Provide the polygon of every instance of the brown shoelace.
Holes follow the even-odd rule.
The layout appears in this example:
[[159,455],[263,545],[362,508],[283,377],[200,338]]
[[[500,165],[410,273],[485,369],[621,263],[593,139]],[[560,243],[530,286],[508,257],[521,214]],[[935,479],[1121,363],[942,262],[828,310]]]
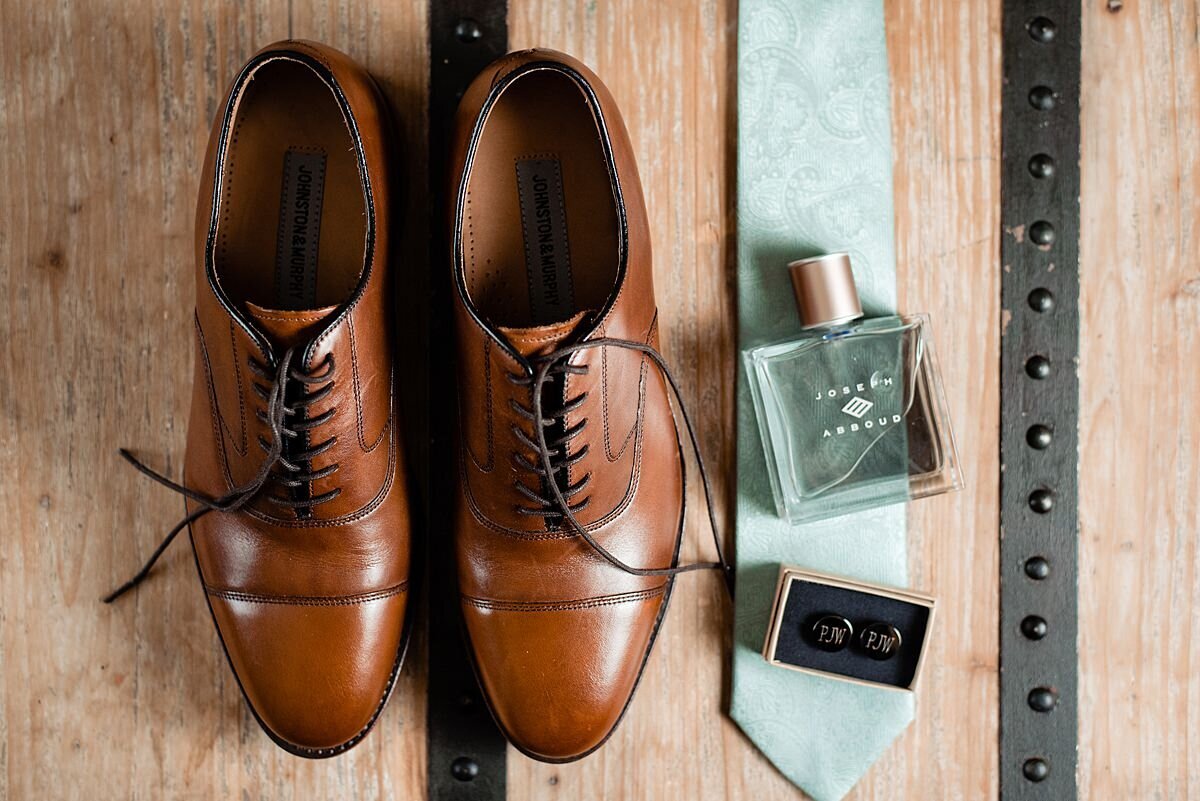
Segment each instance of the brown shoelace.
[[[517,481],[518,490],[537,507],[518,507],[520,513],[565,519],[595,552],[618,569],[637,576],[672,576],[697,570],[720,569],[730,594],[733,590],[733,570],[722,551],[710,482],[694,429],[675,380],[660,353],[646,344],[613,338],[600,338],[565,347],[535,360],[537,368],[533,377],[509,375],[512,382],[530,387],[532,407],[514,404],[514,410],[534,424],[532,438],[518,427],[513,428],[519,440],[537,454],[537,464],[520,453],[513,456],[520,466],[538,475],[552,496],[548,498]],[[704,493],[707,513],[718,560],[668,567],[648,568],[629,565],[600,545],[575,516],[589,501],[570,502],[590,483],[590,472],[571,486],[559,487],[555,475],[586,457],[588,445],[572,454],[568,444],[586,427],[586,418],[549,441],[545,430],[582,405],[588,393],[572,398],[547,416],[542,399],[545,383],[553,377],[587,373],[587,366],[559,364],[577,351],[604,346],[618,347],[640,352],[651,360],[667,381],[679,406],[679,416],[671,407],[678,431],[680,417],[695,455]],[[120,454],[142,473],[201,505],[181,520],[165,537],[136,575],[104,599],[108,604],[142,582],[181,530],[211,511],[232,512],[248,504],[273,479],[290,488],[333,473],[335,465],[310,473],[284,456],[285,440],[327,421],[333,410],[288,428],[287,417],[331,391],[332,357],[327,357],[327,369],[315,377],[291,370],[294,349],[289,349],[280,359],[270,389],[256,384],[256,392],[268,403],[257,415],[270,427],[271,439],[258,439],[266,455],[254,479],[218,498],[210,498],[175,482],[143,464],[124,448]],[[289,377],[306,385],[328,382],[325,388],[288,407],[283,396]],[[269,495],[267,499],[292,508],[308,508],[336,497],[340,488],[319,496],[298,500]],[[331,448],[337,437],[293,455],[297,463]],[[291,478],[271,472],[277,463],[291,472]],[[266,370],[251,362],[256,374],[266,378]]]
[[[710,482],[697,438],[677,384],[662,356],[651,346],[638,342],[613,338],[598,338],[563,347],[532,361],[536,368],[533,377],[509,375],[514,383],[530,385],[531,409],[514,404],[514,408],[533,424],[533,437],[527,435],[517,427],[518,439],[537,454],[540,470],[521,454],[516,456],[517,463],[538,475],[551,497],[547,499],[519,481],[517,486],[521,494],[539,506],[521,513],[545,515],[552,519],[564,518],[592,549],[610,564],[627,573],[639,576],[673,576],[690,571],[716,569],[721,571],[729,594],[733,594],[734,572],[723,553]],[[703,488],[710,528],[718,562],[698,562],[668,567],[638,567],[626,563],[599,544],[576,517],[576,513],[587,505],[588,499],[571,502],[587,485],[591,477],[590,472],[571,485],[560,487],[555,475],[586,456],[587,446],[574,454],[569,453],[569,443],[586,426],[586,419],[563,431],[553,439],[547,439],[547,428],[565,424],[562,417],[580,407],[587,397],[586,391],[547,413],[542,396],[547,382],[558,376],[587,373],[587,366],[565,364],[565,360],[576,352],[597,347],[613,347],[636,351],[649,358],[666,380],[677,402],[679,414],[672,405],[672,416],[678,433],[681,419],[694,453]]]
[[[543,491],[534,490],[518,478],[513,485],[523,497],[535,504],[534,506],[516,505],[516,512],[521,515],[542,516],[550,525],[557,525],[561,519],[556,500],[546,495],[545,485],[555,482],[559,473],[585,458],[591,446],[586,445],[574,454],[570,453],[570,443],[587,426],[586,418],[570,428],[565,427],[566,415],[578,409],[587,399],[589,393],[585,392],[548,413],[543,409],[543,417],[539,423],[531,406],[525,406],[510,398],[510,407],[520,416],[545,433],[546,429],[560,429],[546,445],[549,451],[551,472],[539,461],[533,461],[523,453],[514,452],[512,459],[516,467],[534,474],[540,481]],[[547,382],[569,375],[582,375],[588,372],[587,366],[552,363],[547,370]],[[515,422],[510,428],[517,440],[534,454],[540,454],[542,445]],[[560,488],[562,499],[570,499],[583,491],[590,482],[590,471],[574,484]],[[505,373],[512,383],[519,386],[532,387],[535,377],[523,374]],[[578,512],[587,506],[590,500],[586,497],[566,507],[572,512]]]
[[[325,397],[332,391],[334,363],[332,355],[327,355],[318,374],[307,374],[291,367],[296,348],[289,348],[278,361],[273,374],[253,359],[249,360],[250,369],[257,377],[271,382],[268,387],[255,382],[253,389],[267,406],[257,411],[256,416],[269,427],[270,439],[260,436],[258,442],[266,454],[254,477],[246,483],[217,498],[212,498],[191,489],[151,469],[125,449],[120,450],[121,456],[146,476],[199,504],[198,508],[184,517],[169,531],[143,566],[135,575],[103,599],[104,603],[111,603],[146,579],[158,560],[181,531],[198,519],[211,512],[232,512],[247,506],[269,483],[275,482],[290,490],[305,487],[309,482],[328,476],[338,469],[337,463],[316,471],[303,467],[305,463],[333,446],[337,437],[332,437],[317,445],[293,451],[286,446],[289,441],[298,441],[314,428],[328,421],[335,414],[332,408],[312,419],[298,419],[289,426],[287,418],[300,415],[307,407]],[[341,490],[336,488],[320,495],[303,498],[290,498],[267,494],[266,499],[276,504],[302,512],[337,497]],[[285,401],[289,379],[306,388],[305,393],[291,405]],[[322,388],[310,393],[307,387],[324,384]],[[275,473],[276,466],[282,467],[287,473]]]
[[[314,445],[308,443],[306,438],[310,432],[329,421],[336,414],[336,407],[332,407],[312,418],[307,418],[307,409],[329,395],[334,387],[333,372],[335,364],[332,354],[327,354],[318,373],[309,374],[293,369],[288,371],[287,378],[296,382],[305,390],[302,396],[290,404],[285,403],[283,411],[285,424],[288,416],[304,416],[280,427],[279,432],[284,438],[284,446],[276,461],[287,473],[273,472],[270,477],[277,484],[290,490],[308,490],[311,482],[330,476],[339,469],[339,464],[333,463],[317,470],[311,470],[311,460],[327,451],[337,443],[337,436],[332,436]],[[270,494],[263,496],[271,503],[295,510],[298,515],[307,515],[316,506],[332,500],[342,493],[339,487],[320,494],[297,497],[286,497]],[[265,381],[271,381],[273,377],[266,368],[251,357],[248,362],[251,373]],[[255,381],[251,389],[269,406],[273,384],[265,386]],[[260,435],[257,442],[268,457],[272,455],[272,443]],[[255,413],[259,420],[270,426],[269,411],[259,408]],[[288,441],[301,447],[287,448]],[[324,385],[310,393],[307,388]],[[279,383],[276,375],[274,383]]]

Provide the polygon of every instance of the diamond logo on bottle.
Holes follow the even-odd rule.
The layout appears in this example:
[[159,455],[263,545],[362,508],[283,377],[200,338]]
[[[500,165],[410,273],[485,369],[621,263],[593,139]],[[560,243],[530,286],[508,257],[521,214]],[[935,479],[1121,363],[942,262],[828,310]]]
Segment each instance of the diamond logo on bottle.
[[874,403],[856,395],[840,410],[850,416],[861,419],[874,405]]
[[876,406],[876,402],[867,399],[861,395],[877,392],[881,389],[890,389],[893,385],[893,377],[885,375],[881,376],[877,374],[870,381],[847,384],[840,387],[831,387],[816,393],[816,401],[821,402],[843,397],[852,396],[841,408],[841,412],[851,417],[857,421],[824,429],[822,433],[822,439],[885,428],[900,423],[903,415],[894,413],[883,413],[868,418],[867,416]]

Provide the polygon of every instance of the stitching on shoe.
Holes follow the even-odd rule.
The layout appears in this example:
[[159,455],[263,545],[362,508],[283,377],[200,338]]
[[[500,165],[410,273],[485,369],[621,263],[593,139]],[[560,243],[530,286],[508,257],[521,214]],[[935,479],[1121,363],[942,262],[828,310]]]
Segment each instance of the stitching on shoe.
[[326,318],[328,316],[324,314],[313,314],[309,315],[299,314],[295,314],[287,316],[280,316],[261,313],[254,314],[255,319],[276,321],[281,322],[292,322],[296,321],[303,322],[318,322]]
[[[472,461],[481,472],[489,473],[494,469],[495,463],[494,422],[494,394],[492,376],[492,366],[490,353],[491,341],[485,337],[483,341],[483,368],[485,381],[487,446],[487,455],[485,464],[480,462],[467,438],[462,438],[466,450]],[[459,409],[460,421],[462,416],[461,396],[460,394]]]
[[[560,540],[579,536],[568,529],[536,532],[517,529],[493,521],[483,510],[476,499],[466,461],[461,455],[464,451],[481,472],[491,472],[481,467],[465,437],[459,437],[460,456],[458,463],[461,484],[473,518],[480,524],[492,531],[508,537],[533,541]],[[585,529],[590,532],[596,531],[616,519],[632,502],[640,485],[646,408],[648,394],[644,371],[639,386],[637,419],[635,426],[633,465],[625,495],[612,511],[595,521],[584,525]],[[485,352],[491,347],[490,339],[484,338]],[[489,424],[492,415],[491,404],[489,400]],[[658,320],[656,310],[652,330]],[[501,355],[512,360],[502,350]],[[460,396],[460,420],[462,415]]]
[[374,451],[382,441],[391,424],[392,397],[394,392],[394,364],[389,365],[389,415],[373,444],[368,446],[366,442],[362,395],[357,354],[356,338],[352,316],[346,320],[351,355],[352,369],[352,381],[355,398],[355,407],[358,439],[360,447],[366,454]]
[[351,595],[337,596],[290,596],[255,594],[209,587],[205,587],[210,596],[225,600],[252,603],[298,606],[351,606],[388,598],[407,592],[408,582],[404,581],[382,590]]
[[[580,536],[571,529],[562,529],[555,531],[527,531],[504,526],[488,517],[476,500],[465,460],[459,459],[459,471],[465,496],[473,518],[479,523],[495,533],[521,540],[562,540]],[[591,523],[584,524],[585,529],[591,532],[598,530],[616,519],[631,504],[640,484],[641,469],[642,437],[640,433],[636,440],[634,462],[627,491],[621,501],[610,513]],[[466,448],[465,443],[461,447]]]
[[240,443],[233,445],[240,456],[244,456],[248,448],[248,441],[247,423],[242,375],[234,325],[232,319],[229,322],[232,359],[234,370],[239,410],[240,435]]
[[[303,40],[290,38],[284,41],[291,48],[305,54],[317,61],[323,66],[332,74],[334,70],[324,54],[319,50],[313,47],[307,42]],[[281,50],[280,53],[286,53],[286,50]]]
[[[526,268],[526,290],[530,299],[534,297],[533,274]],[[520,212],[520,217],[522,221],[528,219],[526,215],[526,209],[524,201],[525,197],[523,191],[518,191],[518,200]],[[527,237],[523,236],[523,248],[527,265],[530,263],[532,255],[530,251],[530,246]],[[515,156],[513,160],[515,169],[518,169],[518,187],[519,185],[519,167],[522,156]],[[530,310],[530,317],[532,318],[533,312],[532,308]],[[532,306],[532,299],[529,304]]]
[[[639,406],[639,412],[634,424],[626,435],[619,450],[614,454],[612,450],[612,444],[609,412],[608,371],[607,347],[601,347],[601,394],[605,452],[609,463],[621,460],[630,442],[642,424],[643,409]],[[647,362],[645,356],[639,356],[639,392],[644,392],[647,368]],[[651,342],[654,328],[657,321],[657,309],[647,336],[644,341],[646,345]],[[601,327],[600,332],[601,336],[607,336],[606,327]]]
[[561,325],[554,332],[542,336],[518,335],[514,337],[510,335],[510,338],[518,340],[523,343],[541,343],[555,341],[562,337],[562,330],[566,325]]
[[[199,319],[198,312],[194,311],[194,321],[200,353],[203,359],[206,385],[209,396],[210,413],[214,436],[214,441],[217,445],[226,478],[229,486],[233,486],[232,478],[225,446],[225,437],[222,431],[227,432],[232,439],[233,434],[220,411],[215,385],[212,378],[213,372],[205,335]],[[240,456],[245,456],[245,451],[237,451],[237,443],[230,443]]]
[[666,591],[667,583],[658,587],[646,590],[591,598],[564,601],[536,602],[503,601],[462,595],[462,600],[481,609],[499,611],[524,612],[539,612],[570,611],[617,605],[647,600],[660,596]]
[[[329,528],[355,522],[369,516],[389,494],[394,483],[397,463],[396,436],[389,436],[388,463],[384,483],[375,497],[359,510],[344,516],[327,520],[306,519],[290,520],[270,516],[251,507],[245,507],[240,511],[251,517],[275,526],[286,528]],[[213,419],[214,435],[228,488],[235,486],[227,454],[223,444],[220,427],[223,423],[217,404],[213,373],[199,320],[198,313],[194,313],[205,369],[205,381],[209,391],[210,408]],[[388,425],[385,430],[393,431],[396,414],[393,385]]]

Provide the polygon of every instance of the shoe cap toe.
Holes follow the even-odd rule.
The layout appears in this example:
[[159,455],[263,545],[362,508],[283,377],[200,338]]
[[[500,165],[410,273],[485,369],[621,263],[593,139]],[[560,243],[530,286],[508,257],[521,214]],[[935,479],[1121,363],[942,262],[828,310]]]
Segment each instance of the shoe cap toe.
[[521,751],[542,761],[565,762],[585,756],[604,742],[616,726],[637,685],[656,628],[664,598],[664,587],[651,591],[552,604],[510,604],[463,598],[463,611],[480,680],[496,719],[512,743]]
[[374,723],[394,683],[407,597],[403,590],[370,594],[358,599],[269,599],[238,593],[209,594],[212,610],[233,669],[251,707],[261,723],[281,746],[305,756],[328,756],[354,745]]

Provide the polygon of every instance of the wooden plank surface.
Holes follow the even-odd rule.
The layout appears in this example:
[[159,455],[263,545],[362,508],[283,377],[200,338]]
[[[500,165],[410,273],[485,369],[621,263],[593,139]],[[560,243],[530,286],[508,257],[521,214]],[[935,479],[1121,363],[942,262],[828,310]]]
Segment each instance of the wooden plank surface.
[[[247,712],[218,647],[184,547],[171,554],[154,580],[113,610],[97,599],[133,568],[180,513],[180,502],[118,463],[116,447],[134,445],[157,466],[179,470],[190,387],[191,231],[197,169],[211,118],[234,71],[258,46],[288,35],[321,39],[346,50],[380,77],[401,122],[412,210],[405,222],[410,270],[424,270],[426,40],[424,0],[327,4],[311,0],[32,3],[0,0],[0,468],[0,798],[416,798],[424,785],[424,684],[420,641],[377,731],[345,757],[314,763],[290,757],[269,743]],[[1081,788],[1086,799],[1187,798],[1200,792],[1200,641],[1191,631],[1200,589],[1196,397],[1200,396],[1200,277],[1196,264],[1198,90],[1196,0],[1096,2],[1084,6],[1081,667]],[[998,369],[999,1],[887,0],[902,306],[931,313],[968,486],[964,493],[914,504],[910,538],[912,583],[940,597],[939,632],[923,681],[916,721],[852,793],[854,799],[995,798]],[[666,351],[693,409],[728,524],[731,506],[734,333],[732,273],[736,18],[735,0],[511,0],[511,43],[562,48],[589,62],[612,88],[633,135],[650,208]],[[548,766],[510,755],[510,797],[524,799],[799,799],[724,716],[730,613],[712,576],[685,576],[637,699],[618,733],[600,753],[576,765]],[[708,553],[699,519],[689,529],[685,557]]]
[[[137,475],[117,458],[117,446],[129,446],[170,474],[181,465],[190,391],[193,223],[198,172],[212,118],[237,68],[262,45],[290,36],[317,38],[347,50],[381,77],[401,120],[415,175],[424,177],[426,51],[425,2],[377,4],[287,0],[238,4],[181,1],[38,3],[0,0],[0,300],[0,410],[4,425],[0,461],[9,478],[0,489],[3,704],[0,708],[0,799],[388,799],[404,797],[425,784],[422,659],[412,659],[372,737],[342,758],[318,762],[297,759],[270,745],[248,712],[219,647],[186,544],[178,543],[152,580],[113,608],[98,603],[101,595],[135,568],[183,510],[179,499]],[[405,229],[423,252],[427,234],[419,213]],[[409,206],[419,212],[423,190],[414,183]]]
[[1200,233],[1200,9],[1194,0],[1089,3],[1083,20],[1081,253],[1080,580],[1080,793],[1096,799],[1188,799],[1200,797],[1200,551]]

